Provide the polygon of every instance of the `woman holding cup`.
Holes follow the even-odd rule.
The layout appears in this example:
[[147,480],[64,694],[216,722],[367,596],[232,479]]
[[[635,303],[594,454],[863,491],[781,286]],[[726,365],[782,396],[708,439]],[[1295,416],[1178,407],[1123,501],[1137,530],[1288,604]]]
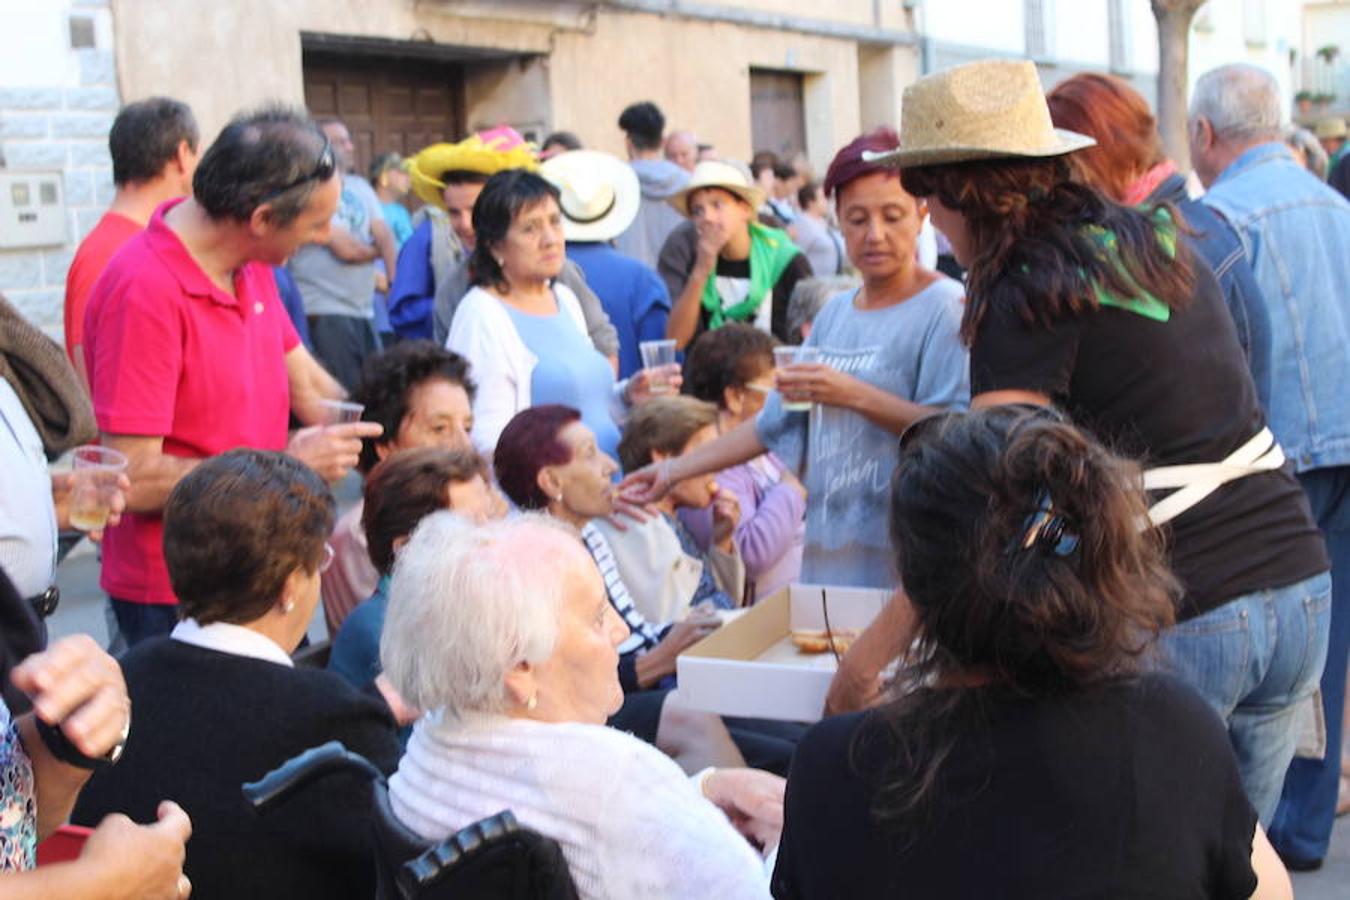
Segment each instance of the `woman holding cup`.
[[939,409],[965,406],[969,397],[967,355],[959,340],[962,289],[959,284],[917,264],[917,237],[926,213],[922,204],[903,190],[895,171],[864,161],[863,152],[893,149],[899,144],[895,133],[882,128],[858,138],[835,155],[823,187],[834,198],[850,261],[863,278],[863,287],[834,296],[815,319],[810,336],[792,362],[776,359],[776,388],[760,414],[695,452],[642,469],[625,480],[626,500],[646,502],[664,495],[672,485],[691,476],[726,469],[771,450],[802,479],[808,498],[801,581],[811,583],[873,587],[892,587],[896,581],[883,529],[889,480],[895,464],[895,437],[917,418]]
[[614,453],[620,436],[615,418],[627,404],[647,398],[652,370],[644,369],[629,380],[616,384],[613,366],[590,342],[576,294],[556,280],[565,262],[565,244],[558,188],[540,176],[517,168],[495,174],[487,181],[473,208],[473,224],[477,240],[470,265],[474,286],[460,301],[445,346],[467,359],[478,388],[474,398],[472,441],[481,452],[491,453],[504,426],[521,410],[546,402],[576,407],[606,453]]

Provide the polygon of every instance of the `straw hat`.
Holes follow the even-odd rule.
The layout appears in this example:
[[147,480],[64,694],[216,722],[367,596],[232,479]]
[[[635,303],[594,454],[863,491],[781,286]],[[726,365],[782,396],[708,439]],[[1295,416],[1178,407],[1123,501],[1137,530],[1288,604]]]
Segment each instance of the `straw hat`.
[[901,147],[894,151],[864,154],[864,160],[902,166],[920,166],[995,158],[1041,158],[1064,154],[1095,145],[1094,139],[1071,131],[1054,128],[1034,63],[1028,61],[990,60],[971,63],[919,79],[904,90],[902,109]]
[[697,164],[686,186],[680,191],[670,196],[667,202],[684,216],[688,217],[688,198],[696,190],[711,187],[721,188],[735,195],[751,206],[756,211],[765,203],[765,195],[762,189],[752,184],[747,174],[730,164],[722,161],[705,161]]
[[569,241],[608,241],[625,231],[636,217],[639,210],[641,196],[638,178],[632,167],[610,154],[583,149],[563,152],[552,156],[541,164],[539,173],[559,189],[565,237]]
[[424,148],[407,162],[407,170],[410,174],[414,193],[426,203],[444,208],[444,200],[442,195],[445,185],[441,178],[447,171],[460,170],[478,173],[489,176],[503,170],[521,168],[533,171],[538,165],[532,148],[514,129],[502,126],[490,130],[477,133],[458,143],[440,143]]
[[1314,135],[1319,139],[1325,139],[1346,138],[1348,131],[1346,121],[1342,118],[1336,117],[1321,120],[1315,125]]

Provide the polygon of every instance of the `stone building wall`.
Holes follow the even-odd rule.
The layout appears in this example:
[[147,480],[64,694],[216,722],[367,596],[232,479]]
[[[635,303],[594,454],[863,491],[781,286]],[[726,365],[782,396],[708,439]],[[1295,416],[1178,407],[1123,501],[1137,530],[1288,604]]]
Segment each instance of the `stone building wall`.
[[107,0],[86,0],[69,4],[37,4],[41,9],[31,15],[43,26],[29,30],[32,39],[56,45],[42,48],[45,52],[66,54],[69,58],[50,83],[18,84],[10,77],[0,78],[0,155],[7,170],[61,170],[67,214],[67,236],[63,245],[30,249],[0,250],[0,290],[31,320],[58,339],[61,335],[65,277],[75,248],[104,212],[114,195],[107,133],[120,104],[113,47],[109,41],[90,48],[69,48],[67,17],[87,13],[101,20],[96,34],[100,40],[111,37]]

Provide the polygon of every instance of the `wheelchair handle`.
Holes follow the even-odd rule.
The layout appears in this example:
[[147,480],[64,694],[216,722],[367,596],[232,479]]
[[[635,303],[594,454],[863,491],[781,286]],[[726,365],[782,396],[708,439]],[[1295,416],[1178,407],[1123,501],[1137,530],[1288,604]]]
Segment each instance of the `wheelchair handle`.
[[363,776],[371,780],[383,780],[383,774],[363,756],[350,752],[339,741],[331,741],[310,749],[284,763],[255,782],[245,783],[242,788],[245,798],[256,811],[264,812],[277,801],[282,800],[313,781],[339,771],[346,771]]

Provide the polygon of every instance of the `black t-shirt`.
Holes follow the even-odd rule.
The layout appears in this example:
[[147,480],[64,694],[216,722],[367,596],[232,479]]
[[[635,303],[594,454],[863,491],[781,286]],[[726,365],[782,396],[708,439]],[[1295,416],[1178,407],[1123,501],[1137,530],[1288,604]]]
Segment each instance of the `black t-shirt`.
[[[1185,245],[1196,273],[1196,294],[1165,323],[1115,306],[1057,320],[1052,328],[1025,322],[1014,309],[990,304],[971,347],[971,394],[1008,389],[1035,391],[1049,396],[1079,424],[1120,454],[1139,459],[1145,467],[1220,462],[1266,425],[1224,298],[1210,270]],[[1301,487],[1287,465],[1283,470],[1245,477],[1225,485],[1166,525],[1172,565],[1187,591],[1178,616],[1187,619],[1249,592],[1286,586],[1329,569],[1329,561]]]
[[[781,342],[790,343],[787,320],[788,308],[792,292],[799,280],[812,277],[813,272],[805,254],[797,253],[792,259],[774,284],[771,301],[770,330]],[[731,261],[719,257],[714,277],[740,282],[741,298],[747,293],[751,275],[749,259]],[[704,307],[700,307],[698,334],[709,328],[709,311]]]
[[874,822],[871,811],[881,764],[893,755],[882,711],[829,718],[812,727],[798,747],[787,785],[784,832],[773,877],[773,895],[781,900],[825,898],[999,898],[1005,900],[1172,898],[1248,898],[1257,884],[1249,861],[1257,818],[1244,793],[1223,724],[1194,692],[1169,676],[1151,675],[1105,684],[1070,696],[1037,700],[988,697],[987,725],[959,740],[941,768],[925,823],[911,843],[900,842]]

